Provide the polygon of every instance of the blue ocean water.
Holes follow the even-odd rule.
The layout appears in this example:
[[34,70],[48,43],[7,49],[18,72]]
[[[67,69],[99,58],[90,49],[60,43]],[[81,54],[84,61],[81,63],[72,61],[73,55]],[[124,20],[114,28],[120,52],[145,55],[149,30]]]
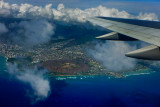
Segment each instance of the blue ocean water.
[[109,78],[106,76],[89,76],[65,77],[48,77],[50,81],[51,89],[51,94],[46,99],[33,104],[28,96],[26,96],[26,90],[31,90],[30,86],[10,77],[5,71],[5,62],[3,57],[0,57],[0,72],[1,70],[0,77],[0,107],[26,107],[30,106],[37,107],[160,107],[160,72],[156,72],[151,74],[143,75],[130,76],[125,78]]

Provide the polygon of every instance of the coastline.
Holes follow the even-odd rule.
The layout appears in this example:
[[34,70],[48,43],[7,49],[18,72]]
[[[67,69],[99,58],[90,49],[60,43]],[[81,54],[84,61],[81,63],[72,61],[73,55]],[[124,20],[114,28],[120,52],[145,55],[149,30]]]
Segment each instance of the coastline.
[[148,75],[155,72],[151,71],[149,70],[151,69],[142,69],[137,71],[133,72],[135,71],[127,73],[123,73],[121,74],[125,77],[118,77],[111,75],[113,76],[107,75],[93,75],[95,74],[91,75],[47,75],[50,77],[54,77],[58,78],[58,80],[73,79],[82,78],[80,79],[85,78],[86,78],[98,76],[104,76],[108,78],[108,79],[115,78],[119,79],[126,78],[132,76],[145,75],[149,74]]
[[[64,78],[64,77],[68,78],[83,77],[99,76],[105,76],[109,78],[126,78],[132,76],[144,75],[153,73],[154,72],[150,70],[152,69],[146,68],[148,69],[144,68],[146,69],[140,69],[135,71],[125,72],[116,73],[114,72],[107,72],[104,74],[96,74],[82,75],[84,74],[80,75],[59,75],[45,74],[49,77],[59,77]],[[5,56],[0,55],[1,57],[5,58],[5,62],[7,65],[8,58]]]

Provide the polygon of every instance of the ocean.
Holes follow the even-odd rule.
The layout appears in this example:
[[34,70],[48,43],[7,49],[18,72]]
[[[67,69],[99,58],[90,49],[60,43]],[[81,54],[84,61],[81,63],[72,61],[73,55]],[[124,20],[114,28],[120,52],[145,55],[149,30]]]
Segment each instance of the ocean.
[[31,90],[32,90],[29,84],[24,83],[12,77],[4,71],[6,70],[5,63],[5,59],[4,57],[0,57],[0,107],[30,107],[28,106],[35,107],[160,107],[160,72],[156,72],[149,74],[137,75],[129,76],[125,78],[111,78],[107,76],[80,76],[66,77],[58,76],[60,77],[54,76],[48,76],[49,82],[50,80],[51,91],[49,95],[46,99],[38,101],[33,103],[32,101],[32,97],[29,97],[26,93]]

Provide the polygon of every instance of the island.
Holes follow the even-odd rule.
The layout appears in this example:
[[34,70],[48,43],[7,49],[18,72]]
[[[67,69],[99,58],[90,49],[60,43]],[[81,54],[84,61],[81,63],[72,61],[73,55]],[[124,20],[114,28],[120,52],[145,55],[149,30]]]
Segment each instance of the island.
[[35,46],[26,50],[25,47],[14,44],[1,40],[0,43],[0,53],[1,55],[6,57],[7,59],[7,63],[17,63],[20,68],[22,68],[25,66],[31,67],[36,66],[41,69],[46,69],[48,70],[47,74],[50,75],[64,76],[81,75],[106,75],[118,78],[124,78],[127,72],[132,72],[139,71],[143,69],[147,69],[149,67],[142,65],[144,64],[138,64],[135,69],[131,71],[127,71],[113,72],[108,70],[104,67],[97,61],[94,58],[87,54],[86,50],[86,47],[92,45],[92,43],[91,42],[87,42],[83,44],[78,44],[78,41],[74,39],[60,39],[58,40],[54,40],[48,43],[44,44],[40,44],[37,46]]

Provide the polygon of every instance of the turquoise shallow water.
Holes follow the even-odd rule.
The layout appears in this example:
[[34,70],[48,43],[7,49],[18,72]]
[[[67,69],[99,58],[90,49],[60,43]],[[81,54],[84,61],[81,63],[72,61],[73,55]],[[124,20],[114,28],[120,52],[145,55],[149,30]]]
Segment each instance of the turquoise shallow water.
[[30,101],[31,99],[25,95],[27,90],[31,90],[30,86],[10,77],[11,76],[6,73],[5,72],[6,69],[5,64],[5,59],[2,57],[0,57],[0,69],[1,73],[0,78],[0,106],[13,106],[20,107],[24,106],[29,107],[27,106],[54,107],[160,107],[160,72],[156,72],[149,74],[145,75],[141,75],[129,76],[128,77],[119,79],[115,78],[109,78],[106,76],[86,76],[64,77],[53,77],[55,76],[48,77],[50,81],[51,87],[51,93],[46,100],[37,102],[38,103],[33,104],[32,105]]

